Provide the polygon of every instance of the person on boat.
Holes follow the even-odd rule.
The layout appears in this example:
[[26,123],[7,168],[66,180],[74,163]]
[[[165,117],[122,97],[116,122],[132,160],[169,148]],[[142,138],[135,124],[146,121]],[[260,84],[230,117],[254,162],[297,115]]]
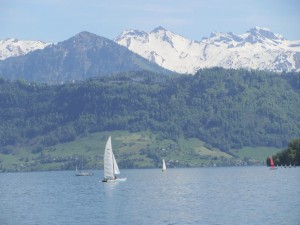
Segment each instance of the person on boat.
[[117,176],[115,174],[114,179],[117,179]]

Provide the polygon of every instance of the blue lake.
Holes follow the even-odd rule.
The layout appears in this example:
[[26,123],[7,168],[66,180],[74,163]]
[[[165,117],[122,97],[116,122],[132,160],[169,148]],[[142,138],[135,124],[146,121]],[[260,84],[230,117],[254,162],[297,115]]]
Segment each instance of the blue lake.
[[237,167],[219,168],[210,168],[168,169],[165,174],[159,169],[121,170],[122,177],[127,177],[127,181],[118,183],[102,183],[103,171],[93,171],[96,175],[88,177],[76,177],[74,171],[17,173],[0,173],[0,225],[86,225],[115,224],[119,225],[146,224],[210,224],[214,225],[275,224],[300,225],[300,168],[279,168],[275,170],[270,170],[266,167]]

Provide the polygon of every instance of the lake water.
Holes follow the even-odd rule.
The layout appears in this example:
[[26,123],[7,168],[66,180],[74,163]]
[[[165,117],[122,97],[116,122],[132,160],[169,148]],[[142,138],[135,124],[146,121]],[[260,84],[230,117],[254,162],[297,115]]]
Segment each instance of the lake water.
[[127,181],[118,183],[101,183],[103,171],[94,171],[95,175],[88,177],[76,177],[74,171],[50,172],[13,173],[0,173],[0,225],[86,225],[115,224],[119,225],[150,224],[209,224],[216,225],[273,224],[300,225],[300,168],[280,168],[276,170],[270,170],[266,167],[242,167],[220,168],[214,168],[169,169],[164,174],[158,169],[121,170],[123,177],[127,177]]

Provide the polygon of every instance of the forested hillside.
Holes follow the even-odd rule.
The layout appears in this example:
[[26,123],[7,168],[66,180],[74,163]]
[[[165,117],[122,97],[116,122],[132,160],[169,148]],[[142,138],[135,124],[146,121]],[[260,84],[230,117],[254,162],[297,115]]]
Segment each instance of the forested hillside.
[[146,72],[120,74],[116,76],[106,77],[79,82],[53,86],[22,81],[14,81],[0,80],[0,141],[1,151],[7,151],[7,146],[19,145],[23,143],[29,143],[33,138],[38,137],[40,148],[74,140],[79,135],[101,131],[121,130],[138,131],[149,130],[158,133],[160,137],[176,140],[180,137],[196,137],[210,145],[225,151],[233,148],[238,149],[244,146],[263,146],[286,147],[289,140],[300,136],[300,73],[278,74],[260,71],[214,69],[200,70],[195,76],[177,76],[172,78]]

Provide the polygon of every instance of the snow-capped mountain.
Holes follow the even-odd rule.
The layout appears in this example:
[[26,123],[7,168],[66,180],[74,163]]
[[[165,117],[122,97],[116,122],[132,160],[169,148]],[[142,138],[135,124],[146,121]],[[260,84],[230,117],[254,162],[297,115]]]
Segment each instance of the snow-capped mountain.
[[231,33],[221,33],[215,32],[211,34],[210,38],[205,38],[200,41],[193,41],[160,27],[159,27],[148,33],[143,31],[133,30],[126,30],[114,40],[119,44],[127,47],[132,51],[157,64],[167,69],[181,73],[195,73],[198,69],[218,66],[226,68],[240,68],[261,69],[279,72],[286,71],[300,71],[300,40],[294,41],[285,40],[281,35],[275,34],[268,29],[264,28],[256,27],[243,34],[239,35]]
[[0,60],[3,60],[7,58],[17,56],[24,55],[34,50],[38,49],[42,49],[51,44],[40,41],[20,40],[12,38],[7,38],[9,39],[1,40],[0,41]]
[[[300,40],[293,41],[285,40],[282,35],[275,34],[267,28],[256,27],[251,29],[243,34],[238,35],[231,33],[227,33],[213,32],[209,38],[204,38],[200,41],[193,41],[160,27],[159,27],[148,33],[148,32],[133,30],[126,30],[113,41],[124,46],[148,60],[157,64],[169,70],[181,73],[189,73],[193,74],[202,68],[208,68],[217,66],[227,68],[244,68],[268,70],[277,72],[288,71],[300,71]],[[11,39],[0,40],[0,61],[10,57],[25,55],[30,52],[38,49],[42,49],[51,44],[40,41],[27,41],[9,38]]]

